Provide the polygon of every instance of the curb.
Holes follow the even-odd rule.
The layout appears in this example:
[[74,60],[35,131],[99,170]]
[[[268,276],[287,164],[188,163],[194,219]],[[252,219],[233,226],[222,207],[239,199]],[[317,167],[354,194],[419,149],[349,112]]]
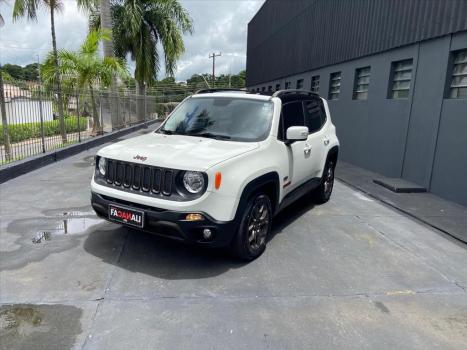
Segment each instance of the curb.
[[17,161],[6,165],[0,166],[0,184],[24,174],[69,157],[81,152],[108,142],[116,138],[149,126],[158,122],[158,120],[154,120],[145,122],[106,134],[94,137],[88,140],[68,146]]
[[376,200],[414,219],[452,238],[455,240],[464,244],[467,244],[467,241],[455,234],[450,232],[445,229],[422,218],[418,216],[413,214],[406,210],[370,192],[365,190],[354,184],[338,176],[335,176],[338,180],[350,187],[366,195],[371,198]]

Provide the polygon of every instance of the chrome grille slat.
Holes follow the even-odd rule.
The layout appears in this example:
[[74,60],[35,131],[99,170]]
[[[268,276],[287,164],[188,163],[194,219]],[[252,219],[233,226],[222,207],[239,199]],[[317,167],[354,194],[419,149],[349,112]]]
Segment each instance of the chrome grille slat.
[[160,169],[156,168],[153,168],[152,179],[152,184],[151,188],[153,193],[159,194],[161,189],[161,177],[162,177],[161,173],[162,173]]
[[141,187],[143,191],[147,192],[150,190],[151,174],[151,168],[146,166],[147,167],[143,167],[142,174],[142,178]]
[[141,187],[141,166],[137,165],[133,165],[133,177],[132,188],[136,190],[139,190]]
[[130,164],[124,164],[124,177],[123,186],[128,188],[131,186],[132,180],[132,169]]
[[124,177],[124,166],[121,162],[117,162],[116,164],[115,177],[115,185],[120,186],[122,185]]
[[165,195],[169,195],[171,194],[172,182],[172,171],[170,170],[166,170],[164,171],[162,193]]

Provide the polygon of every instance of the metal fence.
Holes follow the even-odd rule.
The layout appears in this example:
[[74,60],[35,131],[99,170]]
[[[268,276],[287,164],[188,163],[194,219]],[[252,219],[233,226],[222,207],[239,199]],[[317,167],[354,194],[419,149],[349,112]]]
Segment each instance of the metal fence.
[[62,102],[64,113],[64,119],[59,118],[57,90],[49,89],[37,83],[15,82],[4,82],[3,87],[3,105],[0,111],[2,132],[0,132],[0,164],[8,163],[58,148],[109,132],[143,122],[156,119],[162,119],[184,98],[193,92],[189,88],[155,89],[148,89],[143,95],[135,93],[135,89],[120,89],[116,91],[102,90],[71,90],[64,87],[62,94]]

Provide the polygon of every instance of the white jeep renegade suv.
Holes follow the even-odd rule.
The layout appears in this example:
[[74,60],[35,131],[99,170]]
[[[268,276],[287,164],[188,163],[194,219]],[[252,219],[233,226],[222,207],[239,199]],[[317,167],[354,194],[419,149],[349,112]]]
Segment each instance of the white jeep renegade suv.
[[217,247],[230,245],[238,257],[248,260],[256,258],[264,251],[274,215],[302,195],[311,194],[316,202],[323,203],[329,200],[332,191],[339,144],[326,101],[314,93],[303,90],[278,91],[268,96],[240,91],[208,89],[200,91],[184,100],[155,132],[133,138],[105,147],[98,152],[92,184],[92,206],[98,215],[109,220],[176,239]]

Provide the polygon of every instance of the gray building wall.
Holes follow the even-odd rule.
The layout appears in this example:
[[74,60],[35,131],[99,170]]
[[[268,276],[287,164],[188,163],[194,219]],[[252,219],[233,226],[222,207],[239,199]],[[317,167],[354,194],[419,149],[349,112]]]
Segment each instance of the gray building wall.
[[248,25],[247,60],[247,85],[253,85],[353,59],[461,31],[467,30],[467,0],[267,0]]
[[[449,62],[451,50],[467,49],[467,31],[424,41],[372,55],[262,83],[249,85],[249,88],[275,87],[278,82],[283,89],[286,81],[290,81],[294,89],[297,79],[304,79],[304,88],[309,89],[311,85],[311,76],[320,75],[320,94],[328,99],[330,73],[342,71],[341,89],[339,99],[328,102],[341,144],[341,156],[344,160],[390,177],[401,177],[424,186],[434,193],[467,206],[467,99],[453,99],[445,98],[446,79],[450,77]],[[413,58],[412,82],[408,99],[388,99],[388,90],[390,86],[391,62]],[[355,69],[371,65],[371,72],[368,100],[353,100]]]

